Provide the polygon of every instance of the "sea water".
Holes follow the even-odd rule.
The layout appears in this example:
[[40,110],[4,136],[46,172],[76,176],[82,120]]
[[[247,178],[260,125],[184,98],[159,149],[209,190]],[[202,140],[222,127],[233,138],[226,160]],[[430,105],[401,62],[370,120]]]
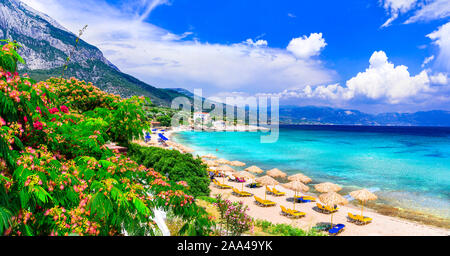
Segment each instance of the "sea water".
[[366,187],[379,196],[379,201],[398,207],[426,212],[438,216],[450,219],[450,128],[434,127],[374,127],[352,126],[280,126],[278,142],[272,143],[260,143],[260,137],[268,134],[263,132],[215,132],[185,131],[174,135],[174,140],[196,150],[195,154],[202,155],[211,153],[228,160],[237,160],[245,162],[247,166],[255,165],[265,170],[277,167],[290,175],[300,172],[312,178],[314,183],[329,181],[343,186],[347,191]]

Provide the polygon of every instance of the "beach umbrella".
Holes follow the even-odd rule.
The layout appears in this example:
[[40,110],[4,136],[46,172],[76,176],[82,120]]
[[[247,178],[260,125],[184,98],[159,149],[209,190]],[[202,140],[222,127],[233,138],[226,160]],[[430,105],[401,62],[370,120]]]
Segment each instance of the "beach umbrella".
[[217,156],[210,154],[206,154],[208,155],[203,155],[202,158],[217,159]]
[[251,172],[259,174],[264,172],[262,169],[256,166],[253,166],[246,168],[245,171]]
[[[255,177],[254,175],[246,171],[241,171],[236,174],[234,175],[240,178],[249,179],[254,179]],[[242,183],[242,189],[243,191],[243,187],[244,183]]]
[[[275,186],[280,183],[271,177],[267,175],[264,176],[256,179],[256,183],[257,182],[261,184],[266,186],[267,189],[267,186]],[[264,192],[265,194],[265,200],[266,198],[266,192]]]
[[311,182],[312,181],[310,177],[307,176],[300,173],[298,173],[288,177],[289,182],[290,181],[295,181],[293,180],[300,181],[302,183],[307,184]]
[[[223,173],[227,172],[231,173],[235,173],[236,171],[234,169],[227,165],[222,165],[218,167],[217,166],[217,170],[222,171]],[[225,182],[224,179],[225,181],[225,177],[223,177],[223,182]]]
[[376,200],[377,198],[377,196],[373,193],[365,189],[360,189],[362,190],[358,190],[350,192],[350,196],[360,201],[362,206],[361,211],[361,216],[365,216],[363,214],[363,211],[364,203],[370,200]]
[[[345,198],[338,194],[338,193],[332,191],[330,192],[329,192],[319,195],[319,200],[326,205],[332,207],[335,205],[341,204],[342,205],[347,204],[348,202]],[[333,217],[333,213],[331,213],[331,228],[333,227],[332,222]]]
[[218,167],[219,165],[219,164],[212,160],[204,160],[204,162],[207,166],[212,167]]
[[338,185],[330,182],[325,182],[323,183],[317,184],[313,187],[318,191],[323,193],[332,192],[337,192],[341,190],[343,188]]
[[255,177],[255,176],[247,171],[241,171],[236,174],[240,176],[238,177],[242,177],[248,179],[254,179]]
[[232,166],[245,166],[246,164],[242,162],[238,161],[230,161],[228,164]]
[[230,162],[228,160],[224,159],[219,159],[214,161],[216,161],[216,163],[221,164],[227,164]]
[[227,165],[222,165],[217,168],[217,169],[224,172],[230,172],[234,173],[237,171],[235,170],[231,167]]
[[275,178],[278,177],[283,178],[287,176],[288,175],[277,168],[274,168],[272,169],[268,171],[267,170],[267,175],[268,175]]
[[295,193],[293,203],[293,208],[295,211],[295,204],[297,193],[298,192],[307,192],[309,189],[310,188],[301,182],[296,180],[295,180],[288,183],[283,184],[284,187],[294,191]]

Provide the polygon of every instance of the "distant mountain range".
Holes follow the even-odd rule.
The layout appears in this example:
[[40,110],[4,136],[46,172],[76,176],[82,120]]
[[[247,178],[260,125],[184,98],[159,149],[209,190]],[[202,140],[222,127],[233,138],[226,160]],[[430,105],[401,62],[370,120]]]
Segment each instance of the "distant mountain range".
[[[437,110],[416,112],[417,113],[392,113],[370,114],[356,110],[342,109],[328,107],[306,106],[296,106],[282,105],[279,109],[279,115],[280,123],[284,124],[315,125],[355,125],[378,126],[445,126],[450,127],[450,111]],[[193,98],[194,94],[186,89],[180,88],[171,88],[167,90],[172,90]],[[249,111],[247,107],[245,110],[248,116]]]
[[446,126],[450,127],[450,111],[435,110],[429,111],[424,111],[413,113],[393,113],[371,114],[364,113],[357,110],[338,109],[329,107],[303,106],[280,106],[279,114],[280,118],[280,123],[289,124],[324,124],[347,125],[368,125],[391,126]]
[[[21,72],[28,73],[34,80],[41,81],[53,76],[60,76],[67,57],[75,44],[76,36],[48,16],[35,10],[18,0],[0,0],[0,39],[8,38],[14,40],[24,46],[18,51],[26,62],[26,66],[20,66]],[[143,82],[136,78],[122,72],[114,65],[104,57],[102,52],[96,47],[80,40],[76,51],[73,55],[67,71],[65,71],[66,77],[74,77],[92,82],[101,89],[105,91],[127,97],[134,95],[143,95],[149,97],[155,105],[169,106],[173,98],[184,95],[172,90],[160,89]]]

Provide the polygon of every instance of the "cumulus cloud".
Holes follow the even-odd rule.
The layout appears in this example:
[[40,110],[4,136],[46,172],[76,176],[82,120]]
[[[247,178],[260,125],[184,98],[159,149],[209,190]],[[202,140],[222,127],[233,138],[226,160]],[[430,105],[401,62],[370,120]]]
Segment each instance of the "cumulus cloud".
[[[329,85],[321,85],[313,87],[307,86],[303,88],[291,89],[287,89],[275,94],[270,94],[270,96],[277,96],[281,98],[295,98],[308,99],[327,100],[334,103],[340,103],[365,99],[365,102],[369,102],[375,104],[384,103],[393,104],[408,103],[420,99],[420,100],[429,99],[430,95],[437,93],[441,90],[449,90],[448,86],[441,87],[448,84],[448,78],[447,74],[439,73],[431,75],[425,70],[414,76],[408,72],[408,67],[401,65],[396,66],[388,60],[384,51],[375,51],[370,58],[369,63],[369,67],[363,72],[358,73],[356,76],[346,81],[345,87],[337,83]],[[438,88],[432,85],[440,85]]]
[[429,79],[427,74],[424,70],[415,76],[410,76],[410,74],[407,67],[403,65],[396,66],[392,63],[388,61],[386,54],[382,51],[375,51],[372,55],[369,61],[370,64],[368,69],[363,72],[358,73],[357,75],[346,82],[347,88],[343,96],[348,99],[352,98],[358,95],[365,96],[372,99],[386,98],[391,103],[398,103],[403,99],[416,95],[421,92],[425,92],[430,90],[429,85]]
[[301,37],[295,38],[290,41],[287,47],[287,50],[293,53],[296,57],[305,59],[314,56],[319,55],[322,49],[327,45],[324,38],[322,37],[322,33],[311,33],[309,37],[305,35]]
[[448,72],[450,72],[450,22],[447,23],[440,27],[435,31],[427,35],[427,37],[431,39],[435,45],[439,46],[439,53],[436,59],[436,64]]
[[[333,81],[336,75],[334,71],[324,68],[319,60],[298,58],[289,50],[268,47],[268,41],[257,38],[255,41],[251,39],[242,42],[227,44],[200,42],[196,38],[191,39],[196,31],[188,31],[182,34],[176,34],[145,21],[151,20],[151,12],[156,6],[170,3],[166,1],[140,1],[128,2],[122,6],[113,6],[102,0],[86,0],[82,1],[66,0],[24,0],[24,2],[54,18],[71,31],[77,31],[85,24],[89,25],[88,29],[83,36],[84,40],[99,47],[108,59],[124,72],[137,77],[146,82],[159,87],[182,87],[188,89],[203,88],[206,97],[222,91],[245,91],[250,93],[274,91],[274,84],[279,89],[289,88],[297,85],[316,84],[321,84]],[[305,44],[308,50],[306,54],[299,54],[309,56],[316,55],[325,44],[321,34],[311,34],[311,37],[302,37],[309,43]],[[310,46],[309,42],[317,42],[322,45],[317,48]]]
[[450,1],[446,0],[434,0],[436,1],[432,1],[427,4],[425,4],[412,15],[409,19],[405,21],[405,24],[414,23],[414,22],[423,21],[429,21],[439,19],[446,18],[450,16]]
[[429,76],[431,77],[430,78],[431,83],[439,85],[447,85],[448,83],[448,75],[443,73],[438,73],[434,75]]
[[391,17],[380,27],[386,27],[390,25],[401,13],[405,13],[413,8],[416,4],[417,0],[381,0],[380,2],[382,3],[384,8],[388,13]]

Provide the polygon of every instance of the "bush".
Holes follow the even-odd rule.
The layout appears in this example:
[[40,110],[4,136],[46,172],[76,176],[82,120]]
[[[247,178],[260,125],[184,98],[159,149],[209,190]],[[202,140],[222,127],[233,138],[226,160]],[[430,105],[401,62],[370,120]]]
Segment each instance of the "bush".
[[215,204],[219,211],[221,219],[222,224],[224,224],[227,232],[234,236],[239,236],[245,232],[250,230],[253,226],[252,225],[252,218],[245,212],[249,210],[248,206],[244,206],[243,202],[232,202],[229,200],[223,199],[221,194],[217,194],[216,199],[217,203]]
[[217,199],[212,197],[206,196],[200,196],[196,198],[199,198],[197,199],[203,200],[209,203],[214,204],[212,203],[217,203]]
[[209,195],[210,191],[209,187],[210,181],[207,170],[207,168],[200,159],[196,159],[190,154],[183,154],[175,150],[170,150],[154,147],[146,147],[135,144],[130,144],[128,152],[129,156],[134,160],[141,163],[148,168],[152,168],[176,182],[184,181],[188,184],[187,191],[195,197],[203,195]]
[[259,227],[265,232],[273,235],[284,236],[318,236],[323,235],[322,233],[312,230],[308,231],[302,230],[304,229],[297,228],[287,224],[274,224],[268,221],[264,220],[256,220],[255,222],[255,226]]
[[116,96],[103,93],[94,86],[73,78],[68,80],[53,78],[45,82],[36,83],[27,76],[21,76],[15,72],[16,61],[20,60],[15,50],[19,46],[8,41],[0,51],[0,234],[9,235],[121,235],[125,233],[132,235],[154,235],[157,227],[151,219],[154,208],[162,208],[183,219],[185,224],[180,231],[185,234],[196,235],[210,235],[212,225],[203,209],[197,206],[192,195],[187,193],[184,184],[181,180],[173,181],[150,168],[144,166],[117,152],[113,152],[105,146],[105,141],[112,140],[127,143],[133,136],[141,136],[145,121],[141,109],[144,98],[121,99]]

